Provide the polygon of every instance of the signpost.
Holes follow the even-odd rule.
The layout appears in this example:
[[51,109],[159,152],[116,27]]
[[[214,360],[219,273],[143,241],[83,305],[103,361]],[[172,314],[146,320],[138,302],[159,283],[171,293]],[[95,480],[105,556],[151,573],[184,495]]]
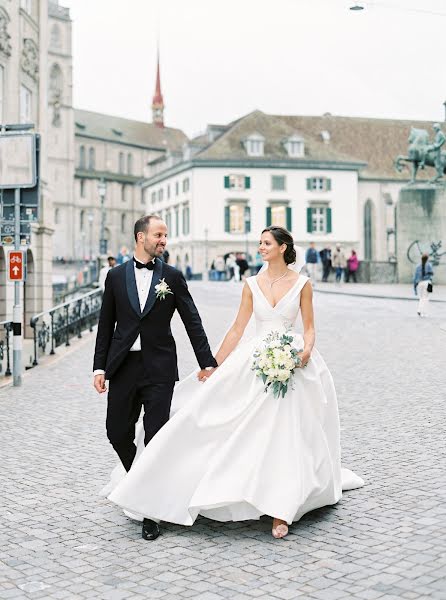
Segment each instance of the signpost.
[[13,386],[20,386],[22,374],[22,318],[21,291],[26,274],[25,269],[25,262],[26,252],[20,248],[30,243],[30,223],[38,220],[39,194],[39,166],[38,161],[40,137],[27,131],[34,125],[6,125],[1,128],[0,137],[0,195],[1,214],[0,243],[7,246],[14,245],[14,250],[8,252],[8,279],[14,282],[13,333]]

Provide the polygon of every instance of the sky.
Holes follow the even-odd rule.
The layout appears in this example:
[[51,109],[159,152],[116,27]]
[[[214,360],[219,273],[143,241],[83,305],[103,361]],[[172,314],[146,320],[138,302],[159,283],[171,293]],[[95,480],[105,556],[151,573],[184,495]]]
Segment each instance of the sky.
[[[162,92],[165,98],[165,125],[181,128],[189,137],[204,132],[208,123],[224,124],[256,109],[272,114],[318,115],[328,112],[337,115],[433,120],[445,120],[446,80],[446,0],[377,0],[371,3],[342,0],[156,0],[59,0],[60,4],[70,8],[73,21],[74,99],[75,107],[143,121],[151,121],[151,104],[155,83],[157,43],[159,38]],[[348,10],[355,3],[366,7],[361,11]]]

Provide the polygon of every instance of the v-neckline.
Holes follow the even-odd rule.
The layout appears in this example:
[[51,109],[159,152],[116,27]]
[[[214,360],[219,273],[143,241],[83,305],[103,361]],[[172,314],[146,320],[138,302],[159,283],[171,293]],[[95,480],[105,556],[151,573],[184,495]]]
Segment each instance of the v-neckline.
[[257,276],[253,276],[257,287],[261,295],[264,299],[266,303],[270,308],[270,309],[275,310],[280,303],[285,299],[296,286],[299,281],[300,281],[302,276],[300,274],[296,281],[290,288],[278,301],[274,306],[272,306],[263,292],[259,285],[257,280]]

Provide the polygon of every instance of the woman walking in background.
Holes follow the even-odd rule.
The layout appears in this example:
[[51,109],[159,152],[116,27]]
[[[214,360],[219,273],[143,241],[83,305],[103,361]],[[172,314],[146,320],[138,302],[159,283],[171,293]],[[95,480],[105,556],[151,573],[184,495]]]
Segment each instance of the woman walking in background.
[[352,250],[351,256],[347,259],[347,261],[346,282],[349,282],[351,277],[355,283],[357,282],[356,275],[357,269],[358,271],[359,263],[358,258],[355,250]]
[[425,317],[427,316],[429,300],[429,295],[432,291],[432,287],[433,269],[431,264],[428,260],[429,256],[426,252],[421,256],[421,263],[415,268],[414,283],[414,291],[417,296],[418,293],[419,300],[417,312],[420,317]]

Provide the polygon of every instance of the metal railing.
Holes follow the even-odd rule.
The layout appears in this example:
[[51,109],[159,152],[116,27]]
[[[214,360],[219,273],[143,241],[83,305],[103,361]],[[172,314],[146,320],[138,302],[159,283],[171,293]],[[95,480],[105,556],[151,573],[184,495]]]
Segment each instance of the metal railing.
[[[12,375],[11,368],[10,337],[12,330],[13,325],[12,321],[2,321],[0,324],[0,376],[4,375],[4,376],[8,377]],[[6,368],[3,373],[3,362],[6,357]]]
[[61,345],[70,346],[70,341],[73,337],[82,338],[82,332],[87,330],[92,331],[94,325],[98,322],[102,301],[102,289],[97,289],[77,298],[54,307],[36,315],[31,318],[30,325],[33,330],[34,354],[33,366],[38,365],[39,357],[47,352],[51,355],[55,354],[55,348]]

